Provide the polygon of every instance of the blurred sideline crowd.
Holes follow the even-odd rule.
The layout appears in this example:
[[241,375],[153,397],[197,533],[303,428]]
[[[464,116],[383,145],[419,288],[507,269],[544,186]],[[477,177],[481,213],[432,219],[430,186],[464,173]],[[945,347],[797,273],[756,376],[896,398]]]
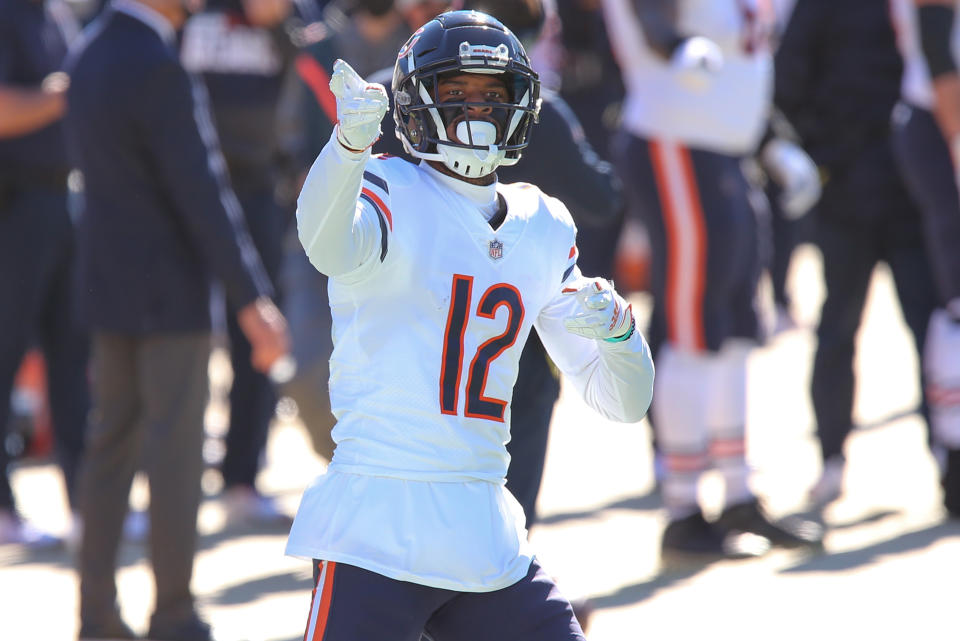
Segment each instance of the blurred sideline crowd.
[[[807,495],[813,515],[843,494],[846,444],[853,426],[855,344],[874,267],[886,262],[918,356],[922,413],[941,475],[946,518],[960,518],[960,210],[955,163],[960,146],[960,81],[950,48],[955,2],[947,0],[471,0],[200,0],[0,0],[0,404],[0,545],[72,546],[80,575],[82,638],[123,638],[116,615],[116,551],[122,538],[149,539],[158,597],[150,628],[154,638],[203,639],[210,632],[194,610],[190,587],[203,466],[216,465],[224,479],[220,497],[231,522],[288,528],[291,521],[256,484],[279,398],[293,399],[316,452],[329,461],[335,448],[327,385],[332,340],[325,278],[310,265],[295,234],[295,203],[306,171],[335,128],[336,102],[328,86],[335,59],[343,58],[363,77],[389,86],[397,53],[416,29],[447,9],[480,9],[498,18],[523,40],[544,85],[544,109],[522,164],[498,171],[501,182],[530,181],[566,203],[578,225],[579,264],[583,273],[615,280],[622,292],[647,292],[654,304],[646,334],[655,353],[658,378],[651,412],[658,484],[668,518],[662,552],[746,558],[775,546],[819,546],[823,528],[816,518],[769,519],[751,488],[747,460],[747,357],[770,336],[798,328],[787,277],[795,247],[811,243],[822,256],[825,291],[809,388],[824,467]],[[508,483],[533,526],[551,416],[561,384],[532,333],[515,391]],[[12,465],[50,453],[60,465],[74,525],[65,536],[41,531],[22,517],[9,481]],[[209,357],[216,344],[230,351],[229,422],[216,460],[204,460]],[[125,49],[108,49],[94,38],[109,14],[117,12],[152,29],[152,41],[131,35]],[[710,520],[698,504],[699,479],[712,468],[723,477],[725,512]],[[149,510],[129,510],[130,483],[141,472],[151,481]],[[373,152],[404,154],[388,124]],[[146,61],[163,69],[144,84],[136,66]],[[758,323],[758,307],[773,308],[772,322]]]

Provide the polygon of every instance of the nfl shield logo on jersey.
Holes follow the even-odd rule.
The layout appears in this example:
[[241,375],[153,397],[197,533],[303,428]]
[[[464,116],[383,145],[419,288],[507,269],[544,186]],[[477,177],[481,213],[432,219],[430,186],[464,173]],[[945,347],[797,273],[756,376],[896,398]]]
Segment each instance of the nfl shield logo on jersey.
[[502,258],[503,252],[503,243],[495,239],[489,242],[489,256],[494,260]]

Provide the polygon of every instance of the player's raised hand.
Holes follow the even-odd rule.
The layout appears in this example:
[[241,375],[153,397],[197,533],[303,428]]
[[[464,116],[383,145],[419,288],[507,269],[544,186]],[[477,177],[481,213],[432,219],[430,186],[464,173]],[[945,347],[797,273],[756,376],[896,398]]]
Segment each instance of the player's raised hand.
[[341,59],[337,59],[334,64],[334,70],[329,86],[337,101],[337,113],[338,117],[337,134],[338,141],[346,148],[355,152],[363,151],[372,145],[381,135],[380,124],[389,107],[389,100],[384,86],[378,83],[368,83],[347,63]]
[[570,332],[584,337],[598,340],[617,341],[628,337],[633,329],[632,307],[615,291],[613,284],[601,278],[585,278],[563,289],[562,294],[576,297],[580,310],[564,320],[565,327]]
[[724,60],[722,52],[718,45],[710,39],[699,36],[694,36],[684,40],[674,51],[670,61],[671,65],[676,71],[679,80],[687,89],[699,93],[706,91],[712,82],[713,77],[723,68]]

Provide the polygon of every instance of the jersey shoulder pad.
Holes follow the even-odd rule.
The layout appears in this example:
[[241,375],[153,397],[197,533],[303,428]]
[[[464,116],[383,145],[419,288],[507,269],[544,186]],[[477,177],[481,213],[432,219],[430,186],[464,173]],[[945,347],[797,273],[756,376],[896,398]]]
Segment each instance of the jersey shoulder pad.
[[420,179],[416,166],[402,158],[385,154],[374,154],[365,166],[365,179],[368,174],[373,174],[394,187],[401,188],[413,186]]
[[552,220],[552,225],[561,228],[568,228],[575,231],[575,225],[572,217],[565,205],[558,199],[545,194],[539,187],[530,183],[516,182],[517,183],[499,184],[498,189],[512,209],[526,212],[530,216],[545,217]]

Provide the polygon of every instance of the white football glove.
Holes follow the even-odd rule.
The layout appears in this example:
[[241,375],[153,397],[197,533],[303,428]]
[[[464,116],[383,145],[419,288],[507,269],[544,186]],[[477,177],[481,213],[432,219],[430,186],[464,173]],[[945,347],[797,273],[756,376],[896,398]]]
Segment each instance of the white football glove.
[[333,74],[329,84],[331,91],[337,99],[337,140],[347,149],[357,152],[365,150],[378,140],[381,134],[380,124],[389,107],[389,100],[384,86],[378,83],[367,83],[351,66],[341,59],[336,59]]
[[820,174],[816,165],[807,153],[799,146],[785,139],[775,138],[763,147],[760,156],[761,163],[767,173],[781,188],[779,203],[786,217],[792,220],[803,217],[819,199],[821,194]]
[[625,338],[632,331],[633,325],[632,307],[614,290],[613,284],[601,278],[584,278],[563,289],[562,294],[576,296],[582,310],[563,320],[566,329],[572,333],[588,338],[599,340],[613,340]]
[[723,54],[719,46],[710,39],[699,36],[693,36],[683,41],[672,54],[670,64],[676,71],[679,82],[690,91],[697,93],[703,93],[709,88],[715,75],[721,70],[724,64]]

